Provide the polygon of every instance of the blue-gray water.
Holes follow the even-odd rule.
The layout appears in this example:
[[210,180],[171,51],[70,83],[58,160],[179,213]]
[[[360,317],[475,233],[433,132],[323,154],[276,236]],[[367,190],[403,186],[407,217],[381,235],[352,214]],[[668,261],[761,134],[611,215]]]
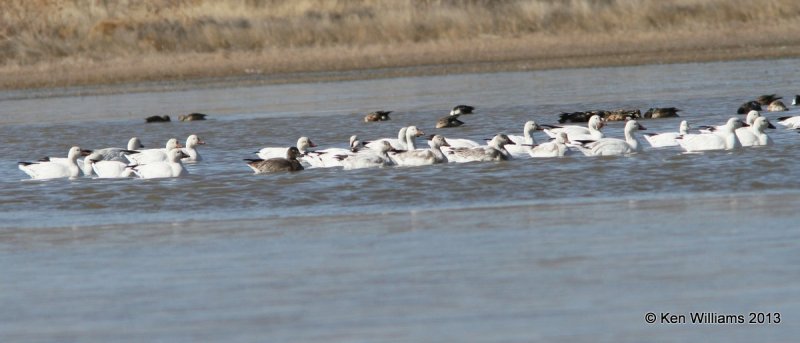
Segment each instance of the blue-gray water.
[[[760,94],[777,93],[787,98],[800,91],[798,59],[486,74],[77,97],[26,98],[23,92],[0,94],[0,186],[0,341],[367,341],[610,341],[697,340],[707,336],[733,341],[787,341],[798,335],[799,248],[798,133],[785,129],[770,130],[775,146],[704,154],[682,154],[676,149],[647,149],[641,154],[618,158],[571,158],[362,170],[315,169],[293,174],[254,175],[242,160],[263,146],[289,145],[305,134],[321,146],[344,145],[352,133],[364,138],[394,137],[399,126],[413,125],[444,136],[482,139],[498,132],[520,134],[524,121],[555,122],[557,112],[599,108],[676,106],[691,124],[721,124],[743,102]],[[31,181],[15,167],[17,161],[64,155],[72,144],[87,148],[122,146],[134,135],[150,146],[161,146],[170,136],[183,140],[194,132],[208,143],[200,149],[205,161],[190,167],[190,177],[170,180],[71,180]],[[781,325],[673,325],[644,323],[646,312],[745,314],[750,311],[781,312]],[[436,119],[460,102],[477,106],[480,114],[464,117],[467,125],[454,129],[432,129]],[[206,122],[143,124],[146,115],[202,111],[213,118]],[[363,113],[378,109],[394,110],[392,122],[363,123]],[[642,121],[650,132],[675,131],[680,119]],[[609,136],[621,136],[620,122],[603,129]],[[800,113],[794,106],[789,113],[763,113],[769,118]]]

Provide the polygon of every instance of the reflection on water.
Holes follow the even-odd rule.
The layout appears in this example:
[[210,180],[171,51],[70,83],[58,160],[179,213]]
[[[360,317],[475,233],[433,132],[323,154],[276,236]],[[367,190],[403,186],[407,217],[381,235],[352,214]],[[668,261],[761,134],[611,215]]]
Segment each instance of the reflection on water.
[[[276,340],[395,341],[516,340],[579,340],[640,341],[656,332],[694,340],[710,333],[740,340],[768,336],[780,341],[798,334],[793,326],[680,329],[645,325],[642,318],[647,311],[782,311],[798,315],[797,304],[782,301],[798,291],[792,276],[798,245],[796,223],[799,135],[786,129],[771,130],[775,146],[700,154],[683,154],[677,149],[650,149],[630,157],[551,159],[365,170],[315,169],[292,174],[254,175],[242,160],[264,146],[287,146],[304,134],[323,147],[344,146],[352,133],[366,140],[394,136],[401,126],[417,125],[428,133],[480,140],[501,131],[519,135],[526,120],[552,124],[558,112],[600,108],[677,106],[684,118],[646,121],[648,132],[675,131],[681,119],[695,125],[723,123],[741,103],[762,93],[795,94],[799,88],[793,78],[800,66],[795,60],[783,60],[448,76],[155,93],[2,101],[0,122],[0,265],[1,341],[193,341],[197,338],[231,341]],[[166,180],[31,180],[15,167],[17,161],[64,155],[71,145],[92,148],[123,145],[136,135],[149,147],[161,147],[170,136],[183,140],[194,132],[209,144],[199,147],[205,161],[189,166],[190,177]],[[432,129],[436,120],[459,102],[478,106],[479,114],[462,117],[467,125],[453,129]],[[143,124],[149,114],[207,111],[213,120],[185,123]],[[391,122],[363,123],[363,113],[377,109],[394,110]],[[622,137],[622,123],[612,123],[604,130],[608,136]],[[795,106],[790,112],[764,114],[771,119],[800,112]]]

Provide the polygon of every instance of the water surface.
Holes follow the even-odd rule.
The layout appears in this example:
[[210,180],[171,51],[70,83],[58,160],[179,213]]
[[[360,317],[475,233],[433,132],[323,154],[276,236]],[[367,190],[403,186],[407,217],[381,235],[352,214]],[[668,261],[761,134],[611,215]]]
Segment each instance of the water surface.
[[[721,124],[745,101],[760,94],[775,93],[788,97],[800,89],[796,81],[800,60],[777,60],[484,74],[75,97],[5,99],[0,107],[0,213],[0,290],[0,337],[4,341],[286,341],[441,341],[445,340],[516,341],[649,341],[658,336],[694,341],[713,334],[734,341],[783,341],[797,336],[798,298],[797,185],[798,132],[780,129],[771,131],[775,146],[728,152],[683,155],[678,149],[649,149],[638,155],[615,158],[572,158],[363,170],[315,169],[293,174],[254,175],[242,160],[263,146],[290,145],[303,134],[322,146],[344,146],[352,133],[366,139],[395,136],[400,126],[415,125],[430,133],[478,140],[500,132],[519,134],[526,119],[553,124],[559,111],[676,106],[691,124]],[[28,180],[14,163],[44,156],[63,156],[71,145],[92,148],[124,145],[131,136],[139,136],[147,146],[161,146],[170,136],[183,140],[193,132],[209,143],[200,149],[205,161],[189,166],[190,177],[167,180]],[[672,326],[644,323],[645,312],[688,313],[692,311],[739,313],[755,311],[782,312],[785,323],[768,326]],[[432,129],[436,119],[458,103],[474,104],[480,113],[463,118],[468,124],[458,129]],[[143,124],[146,115],[202,111],[213,119],[205,122]],[[680,118],[642,121],[650,132],[676,131]],[[395,110],[390,123],[362,123],[363,114],[376,109]],[[613,123],[603,130],[610,136],[621,136],[622,123]],[[771,119],[800,112],[794,106],[789,113],[765,114]]]

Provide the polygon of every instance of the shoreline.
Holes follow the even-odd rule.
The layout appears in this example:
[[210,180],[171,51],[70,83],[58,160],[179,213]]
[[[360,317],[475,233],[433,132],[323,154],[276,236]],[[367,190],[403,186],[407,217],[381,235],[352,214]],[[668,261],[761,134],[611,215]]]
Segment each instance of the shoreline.
[[275,84],[311,83],[457,74],[487,73],[665,64],[695,63],[752,60],[788,59],[800,57],[800,38],[784,36],[779,40],[763,41],[760,34],[778,34],[767,28],[732,33],[737,38],[730,38],[729,32],[718,32],[694,38],[691,32],[673,32],[638,36],[632,39],[605,35],[577,37],[528,37],[512,39],[488,38],[455,44],[423,43],[360,48],[332,47],[310,54],[307,48],[271,53],[220,53],[165,55],[151,56],[138,64],[133,63],[135,57],[100,62],[69,60],[34,66],[0,67],[0,100],[115,94],[133,92],[172,91],[215,88],[246,87]]

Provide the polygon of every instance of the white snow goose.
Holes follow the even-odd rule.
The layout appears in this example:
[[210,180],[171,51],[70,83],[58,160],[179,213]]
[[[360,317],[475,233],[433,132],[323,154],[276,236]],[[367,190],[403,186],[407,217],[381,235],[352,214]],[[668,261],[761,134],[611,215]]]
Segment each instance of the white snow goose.
[[87,156],[92,152],[88,150],[81,150],[80,147],[74,146],[69,149],[67,158],[55,158],[51,159],[47,158],[41,161],[35,162],[18,162],[18,168],[27,174],[32,178],[37,179],[73,178],[80,176],[81,170],[77,163],[78,156]]
[[[646,129],[635,120],[628,120],[624,128],[624,133],[625,139],[611,138],[604,138],[599,140],[586,142],[579,142],[582,144],[577,146],[586,156],[615,156],[629,154],[642,151],[642,146],[634,132]],[[570,139],[571,143],[576,141]]]
[[730,118],[721,128],[712,133],[690,134],[677,138],[678,144],[687,152],[693,152],[719,150],[730,150],[740,148],[741,144],[736,135],[735,130],[745,124],[737,118]]
[[686,120],[682,120],[680,123],[678,132],[673,132],[655,133],[649,134],[647,133],[643,135],[645,139],[651,146],[655,148],[675,146],[679,145],[676,139],[677,137],[688,134],[689,126],[688,122]]

